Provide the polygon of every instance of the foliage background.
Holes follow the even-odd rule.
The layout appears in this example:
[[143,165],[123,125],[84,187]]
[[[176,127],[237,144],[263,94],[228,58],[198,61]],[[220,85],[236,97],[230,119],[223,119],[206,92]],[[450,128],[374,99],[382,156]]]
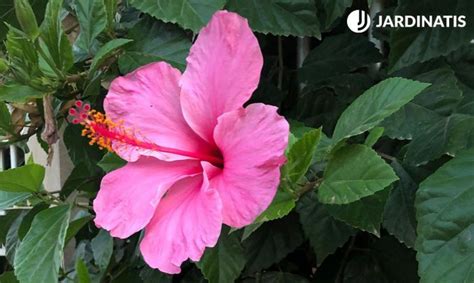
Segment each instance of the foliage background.
[[[6,245],[7,257],[0,259],[0,282],[202,282],[391,282],[473,282],[474,248],[474,186],[474,50],[471,41],[474,37],[474,3],[470,0],[371,1],[347,0],[174,0],[29,0],[16,1],[16,14],[14,0],[3,0],[0,4],[0,38],[4,43],[1,48],[0,131],[2,144],[16,144],[28,153],[27,139],[39,139],[46,153],[58,134],[65,143],[75,167],[60,192],[47,193],[42,186],[45,168],[27,159],[21,167],[0,173],[0,207],[8,212],[0,218],[0,243]],[[259,40],[265,59],[261,82],[251,101],[276,105],[291,122],[291,141],[287,152],[288,162],[282,170],[282,181],[274,203],[251,226],[235,231],[225,228],[216,247],[207,251],[200,262],[183,264],[183,273],[172,278],[146,266],[138,252],[139,233],[126,240],[112,239],[107,232],[98,230],[92,223],[93,213],[90,206],[104,174],[124,164],[118,157],[87,146],[87,140],[80,137],[80,128],[65,121],[66,112],[75,99],[87,100],[100,111],[110,80],[148,62],[164,60],[183,71],[186,57],[195,35],[215,11],[222,8],[237,12],[248,19]],[[372,28],[367,34],[357,35],[347,30],[345,18],[352,9],[372,10],[382,14],[466,15],[466,28],[384,29]],[[63,260],[65,247],[74,254]]]

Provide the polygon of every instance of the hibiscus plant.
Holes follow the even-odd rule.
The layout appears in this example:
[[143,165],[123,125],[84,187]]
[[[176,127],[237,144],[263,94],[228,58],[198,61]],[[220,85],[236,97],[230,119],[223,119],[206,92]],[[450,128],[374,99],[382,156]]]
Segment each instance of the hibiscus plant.
[[[0,258],[0,282],[40,283],[75,282],[474,282],[474,243],[474,48],[471,41],[474,37],[474,7],[471,0],[448,1],[252,0],[4,0],[0,5],[0,37],[4,44],[0,50],[0,133],[3,150],[3,167],[16,167],[0,172],[0,242],[6,254]],[[368,11],[371,15],[466,15],[467,25],[462,28],[385,28],[374,25],[362,34],[350,31],[345,20],[352,10]],[[43,163],[35,159],[34,143],[47,158]],[[52,162],[64,147],[65,155],[60,165]],[[51,176],[61,183],[58,189],[48,187]],[[61,179],[53,171],[67,174]]]

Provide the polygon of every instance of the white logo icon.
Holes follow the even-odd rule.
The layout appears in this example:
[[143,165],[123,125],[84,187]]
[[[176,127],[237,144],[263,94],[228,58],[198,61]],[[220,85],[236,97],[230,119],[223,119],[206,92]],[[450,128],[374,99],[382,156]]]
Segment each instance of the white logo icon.
[[352,32],[357,33],[362,33],[366,31],[367,31],[370,26],[371,22],[370,17],[365,11],[361,10],[354,10],[348,15],[347,20],[347,25]]

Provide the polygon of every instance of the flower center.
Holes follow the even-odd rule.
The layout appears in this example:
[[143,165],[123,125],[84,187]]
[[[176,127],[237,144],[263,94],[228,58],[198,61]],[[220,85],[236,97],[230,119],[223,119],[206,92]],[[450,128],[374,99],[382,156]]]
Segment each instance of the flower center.
[[111,152],[115,151],[112,145],[121,145],[128,146],[165,153],[169,153],[209,162],[218,167],[223,168],[223,158],[219,151],[215,155],[211,155],[188,151],[162,146],[139,137],[137,132],[127,128],[123,125],[123,121],[115,122],[108,118],[103,113],[92,110],[90,104],[79,101],[75,101],[75,107],[69,109],[68,121],[74,124],[81,124],[84,128],[82,131],[82,136],[86,136],[90,139],[89,144],[92,145],[97,144],[100,149],[105,149]]

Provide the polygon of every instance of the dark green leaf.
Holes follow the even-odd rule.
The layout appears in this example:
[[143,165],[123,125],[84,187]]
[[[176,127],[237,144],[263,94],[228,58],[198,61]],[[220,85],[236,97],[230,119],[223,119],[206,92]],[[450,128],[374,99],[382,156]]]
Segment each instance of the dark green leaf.
[[242,282],[246,283],[300,283],[309,283],[310,281],[303,277],[295,274],[284,272],[276,272],[272,271],[270,272],[266,272],[261,275],[262,276],[258,275],[259,277],[255,279],[247,279]]
[[40,190],[45,174],[45,168],[39,165],[32,164],[0,172],[0,190],[8,192],[36,192]]
[[20,282],[24,283],[49,282],[56,282],[58,277],[58,273],[62,260],[62,251],[64,247],[64,240],[69,221],[70,209],[70,205],[64,205],[47,209],[36,215],[29,231],[17,249],[14,263],[15,273]]
[[1,275],[0,276],[0,282],[3,283],[19,283],[19,282],[16,278],[13,271],[8,271],[10,272],[6,272]]
[[[14,0],[2,0],[0,4],[0,18],[2,23],[0,24],[0,41],[4,41],[6,35],[8,30],[7,26],[3,24],[5,22],[17,27],[19,26],[16,17],[14,7]],[[37,19],[41,20],[44,15],[45,7],[48,1],[46,0],[30,0],[30,3],[36,15]]]
[[424,62],[437,57],[447,55],[460,47],[468,45],[474,37],[474,25],[468,21],[474,17],[474,3],[470,0],[459,0],[454,2],[423,0],[414,2],[409,0],[400,0],[397,8],[394,13],[396,15],[432,15],[432,17],[446,15],[462,15],[466,16],[467,25],[463,28],[457,27],[406,28],[398,28],[393,31],[390,38],[390,54],[389,58],[391,71],[397,70],[418,62]]
[[[299,246],[300,246],[303,241],[301,228],[294,214],[291,214],[284,218],[265,223],[255,232],[243,242],[247,263],[246,268],[246,272],[250,274],[269,267],[273,264],[279,261]],[[287,232],[291,230],[291,234]]]
[[258,223],[263,222],[275,220],[283,217],[289,214],[293,209],[295,207],[296,197],[292,194],[279,188],[272,202],[268,208],[258,216],[254,223]]
[[398,179],[391,167],[372,149],[362,145],[349,145],[335,152],[328,165],[325,171],[323,181],[318,191],[320,201],[327,204],[345,204],[353,202],[382,190]]
[[216,246],[212,248],[208,248],[201,259],[197,264],[203,273],[203,274],[211,283],[218,282],[234,282],[239,276],[245,265],[246,260],[244,256],[244,251],[241,245],[240,240],[236,233],[229,234],[227,229],[223,229],[222,233]]
[[6,104],[2,101],[0,101],[0,133],[11,133],[13,132],[13,128],[11,120],[11,115],[9,110]]
[[239,14],[248,19],[252,29],[265,34],[270,33],[276,35],[281,35],[286,36],[290,35],[299,36],[313,36],[319,38],[321,35],[319,23],[316,13],[316,7],[313,1],[307,0],[285,1],[287,0],[229,0],[226,8]]
[[210,0],[205,2],[188,0],[176,0],[172,1],[168,0],[130,0],[129,3],[134,7],[143,12],[147,13],[160,20],[167,22],[178,24],[186,29],[190,29],[195,32],[198,32],[209,20],[214,12],[221,9],[225,5],[226,1],[224,0]]
[[95,238],[92,239],[91,244],[92,247],[94,260],[97,266],[102,270],[106,270],[111,258],[113,251],[113,239],[107,231],[101,229]]
[[415,246],[419,265],[419,274],[422,282],[474,282],[474,274],[471,269],[474,264],[474,248],[472,237],[474,230],[474,208],[472,204],[474,200],[474,172],[473,168],[474,160],[474,150],[468,150],[461,153],[456,157],[445,164],[423,182],[421,183],[416,195],[416,200],[415,204],[418,223],[417,230],[418,235]]
[[20,210],[10,210],[5,212],[5,215],[1,215],[0,218],[0,246],[5,244],[6,242],[7,235],[10,228],[15,221],[19,216],[21,212]]
[[366,139],[364,143],[365,145],[369,147],[373,147],[375,144],[383,134],[384,132],[384,128],[382,127],[376,127],[369,131],[369,134]]
[[297,204],[297,209],[304,232],[317,256],[317,264],[320,265],[327,256],[335,252],[337,248],[343,246],[351,236],[355,234],[356,230],[331,216],[324,205],[318,202],[315,192],[310,192],[303,196]]
[[424,89],[430,85],[428,84],[401,78],[389,78],[379,83],[368,90],[354,101],[343,113],[339,119],[334,130],[333,139],[334,144],[345,138],[357,135],[371,129],[379,124],[384,119],[395,112],[411,100]]
[[320,13],[324,16],[319,20],[322,24],[322,30],[326,30],[339,18],[344,15],[346,9],[352,5],[352,0],[318,0],[323,9]]
[[89,215],[90,216],[85,216],[77,219],[71,222],[70,223],[66,232],[65,242],[66,244],[83,228],[87,223],[93,219],[93,217]]
[[120,168],[123,167],[126,163],[126,161],[119,157],[117,154],[113,153],[108,153],[104,155],[104,156],[97,165],[103,170],[107,173]]
[[381,61],[381,56],[378,50],[366,37],[349,33],[345,33],[340,35],[332,36],[325,38],[322,43],[311,51],[306,58],[298,74],[301,81],[311,84],[316,84],[342,73],[348,73],[355,70],[373,63]]
[[154,269],[146,265],[140,272],[140,277],[143,281],[143,283],[172,283],[172,276],[169,275],[161,272],[157,269]]
[[89,141],[86,137],[82,137],[81,134],[82,129],[81,129],[80,125],[69,124],[65,129],[63,136],[64,142],[68,150],[69,155],[72,161],[76,166],[82,163],[87,164],[89,167],[93,165],[97,164],[102,157],[103,153],[98,147],[89,145]]
[[[129,31],[128,37],[134,40],[131,44],[127,45],[126,51],[119,59],[119,66],[122,73],[128,73],[141,66],[152,62],[161,61],[165,61],[169,63],[180,70],[184,70],[186,64],[185,60],[191,46],[191,41],[182,30],[173,25],[160,22],[155,20],[150,17],[145,17]],[[142,34],[147,34],[146,38]]]
[[384,208],[390,189],[388,188],[354,202],[343,205],[325,205],[330,214],[337,219],[342,221],[354,227],[373,234],[380,237],[380,227],[383,217]]
[[404,168],[397,162],[393,162],[392,166],[400,180],[391,191],[385,207],[383,225],[385,229],[408,247],[412,248],[414,245],[416,237],[416,221],[414,204],[416,191],[418,186],[416,183]]

